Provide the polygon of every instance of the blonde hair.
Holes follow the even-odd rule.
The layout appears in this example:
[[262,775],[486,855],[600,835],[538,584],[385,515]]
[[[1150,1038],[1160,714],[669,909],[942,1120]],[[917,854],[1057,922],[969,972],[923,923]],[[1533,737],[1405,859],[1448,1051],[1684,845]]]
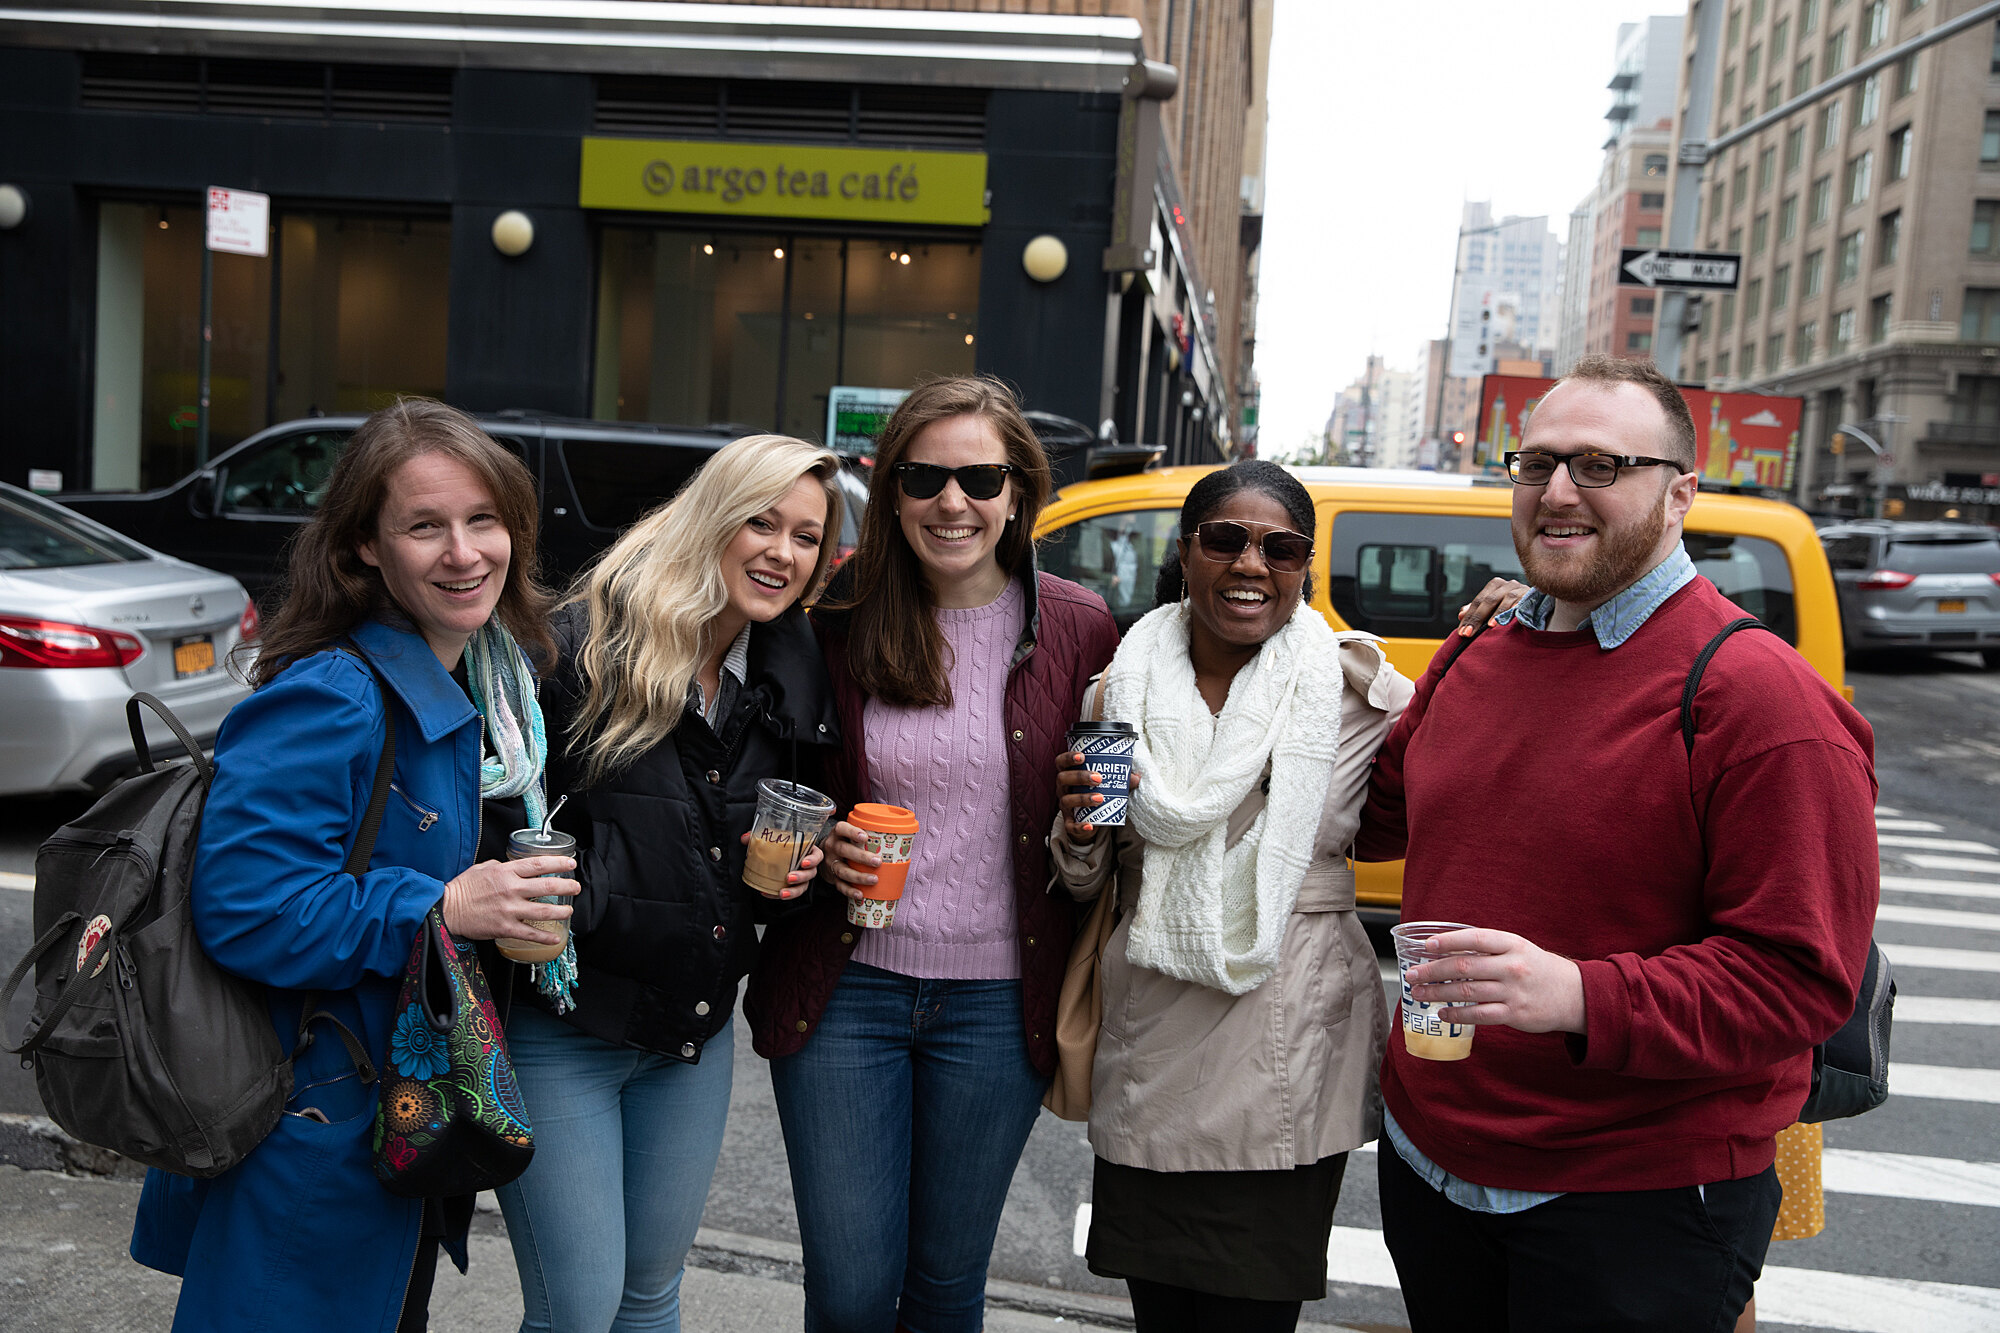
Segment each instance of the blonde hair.
[[844,508],[835,479],[841,463],[831,450],[785,435],[752,435],[723,446],[670,500],[642,517],[579,578],[568,600],[586,604],[590,623],[576,662],[585,694],[569,727],[572,738],[580,742],[585,785],[595,785],[670,735],[685,713],[689,686],[711,651],[713,623],[729,602],[720,557],[747,521],[777,505],[804,476],[818,477],[827,497],[827,514],[819,556],[800,600],[809,600],[821,587],[839,536]]

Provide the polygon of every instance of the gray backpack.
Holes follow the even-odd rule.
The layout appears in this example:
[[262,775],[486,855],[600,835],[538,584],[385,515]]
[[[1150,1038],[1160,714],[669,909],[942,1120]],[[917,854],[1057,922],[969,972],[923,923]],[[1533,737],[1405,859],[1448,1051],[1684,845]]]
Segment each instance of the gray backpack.
[[[34,1069],[42,1102],[53,1121],[78,1139],[172,1173],[214,1177],[242,1160],[276,1124],[293,1087],[292,1056],[308,1048],[315,1019],[332,1023],[367,1083],[374,1069],[351,1032],[307,997],[292,1055],[288,1055],[270,1017],[264,988],[225,971],[208,958],[196,936],[188,888],[212,766],[185,728],[159,700],[140,692],[126,708],[140,772],[118,784],[75,821],[58,830],[38,850],[33,917],[37,938],[0,990],[2,1014],[31,965],[36,973],[36,999],[20,1045],[0,1044]],[[346,868],[356,875],[366,868],[385,805],[393,766],[394,724],[392,718],[368,810]],[[158,714],[184,746],[189,762],[155,767],[141,726],[141,704]]]

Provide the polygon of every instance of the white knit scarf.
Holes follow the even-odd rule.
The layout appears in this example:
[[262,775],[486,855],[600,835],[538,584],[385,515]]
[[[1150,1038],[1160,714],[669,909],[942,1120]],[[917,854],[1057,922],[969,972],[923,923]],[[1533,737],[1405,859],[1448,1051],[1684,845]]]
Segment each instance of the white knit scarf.
[[[1105,716],[1134,725],[1139,737],[1133,760],[1143,779],[1132,795],[1127,821],[1144,842],[1140,898],[1129,930],[1128,957],[1135,964],[1238,996],[1261,984],[1278,965],[1281,942],[1313,851],[1338,743],[1343,683],[1337,638],[1320,614],[1302,600],[1292,617],[1236,674],[1221,714],[1212,716],[1196,685],[1185,614],[1177,605],[1155,609],[1128,632],[1106,673]],[[1268,761],[1271,774],[1267,805],[1233,847],[1226,846],[1228,819],[1261,779]]]

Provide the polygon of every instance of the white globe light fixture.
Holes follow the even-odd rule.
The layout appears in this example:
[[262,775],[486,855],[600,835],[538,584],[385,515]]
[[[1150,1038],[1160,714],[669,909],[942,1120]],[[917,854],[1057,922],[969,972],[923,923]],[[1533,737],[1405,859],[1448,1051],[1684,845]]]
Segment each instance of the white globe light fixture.
[[1053,282],[1062,276],[1068,265],[1068,253],[1066,245],[1055,235],[1043,234],[1032,238],[1025,247],[1022,256],[1023,268],[1032,279],[1044,283]]
[[25,220],[28,210],[28,197],[21,188],[13,184],[0,184],[0,230],[8,230],[17,227]]
[[500,214],[494,221],[491,231],[491,238],[496,250],[508,257],[519,257],[530,249],[534,240],[534,226],[530,216],[519,210],[509,210]]

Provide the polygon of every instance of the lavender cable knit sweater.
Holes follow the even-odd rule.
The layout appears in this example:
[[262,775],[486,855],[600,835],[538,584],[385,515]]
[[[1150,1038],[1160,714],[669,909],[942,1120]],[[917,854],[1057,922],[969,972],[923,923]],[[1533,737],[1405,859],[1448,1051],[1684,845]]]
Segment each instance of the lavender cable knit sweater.
[[1002,596],[984,607],[938,610],[934,614],[950,650],[951,707],[903,708],[869,697],[863,709],[871,798],[914,810],[920,825],[904,895],[890,928],[862,931],[853,960],[915,978],[1012,979],[1020,976],[1014,903],[1004,699],[1009,663],[1024,626],[1024,596],[1020,583],[1010,579]]

